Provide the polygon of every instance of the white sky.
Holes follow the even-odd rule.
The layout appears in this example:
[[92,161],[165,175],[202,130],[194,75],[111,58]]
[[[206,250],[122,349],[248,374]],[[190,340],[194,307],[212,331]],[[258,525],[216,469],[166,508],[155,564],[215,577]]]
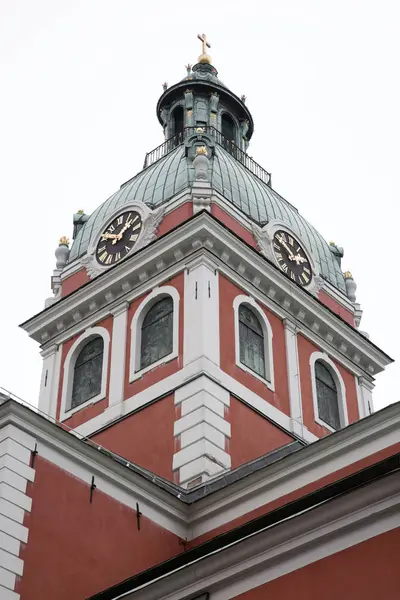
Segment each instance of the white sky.
[[[72,235],[72,214],[82,207],[88,214],[142,168],[145,152],[162,143],[162,132],[154,112],[165,79],[171,85],[185,76],[185,63],[195,63],[201,47],[196,35],[205,31],[212,45],[210,52],[221,79],[238,95],[245,94],[256,125],[249,153],[271,173],[274,188],[285,197],[329,239],[345,247],[343,270],[351,270],[358,285],[357,298],[364,310],[361,328],[369,332],[372,340],[396,360],[400,327],[397,317],[400,261],[399,194],[400,83],[399,74],[400,38],[400,3],[396,0],[215,0],[211,1],[59,0],[0,0],[0,200],[1,204],[0,385],[36,404],[42,367],[38,347],[17,325],[41,310],[50,292],[50,278],[55,265],[54,251],[61,235]],[[375,407],[380,408],[399,399],[400,360],[376,378]]]

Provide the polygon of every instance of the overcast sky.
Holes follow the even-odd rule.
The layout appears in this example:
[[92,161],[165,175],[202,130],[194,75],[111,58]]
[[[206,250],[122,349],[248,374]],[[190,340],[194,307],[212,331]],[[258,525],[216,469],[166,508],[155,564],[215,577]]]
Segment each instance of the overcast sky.
[[[222,81],[238,95],[245,94],[255,122],[255,133],[248,152],[272,174],[273,187],[286,198],[327,238],[344,247],[343,270],[351,270],[358,285],[357,298],[365,311],[360,328],[369,332],[372,340],[395,359],[399,359],[399,271],[400,263],[399,188],[400,88],[399,69],[400,43],[400,2],[396,0],[218,0],[198,2],[155,0],[0,0],[0,156],[1,248],[0,333],[0,385],[36,405],[41,371],[39,348],[17,325],[43,309],[45,298],[51,295],[50,278],[55,267],[54,251],[61,235],[72,236],[72,214],[81,208],[89,213],[141,169],[145,153],[164,141],[154,110],[165,80],[171,85],[186,75],[184,64],[197,62],[201,44],[196,35],[205,31],[212,45],[210,53]],[[375,409],[399,400],[400,360],[376,378]]]

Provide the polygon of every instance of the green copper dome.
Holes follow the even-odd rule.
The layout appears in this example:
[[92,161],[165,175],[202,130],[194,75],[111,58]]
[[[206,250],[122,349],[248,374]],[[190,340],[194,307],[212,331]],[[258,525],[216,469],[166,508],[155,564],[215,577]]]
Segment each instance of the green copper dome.
[[[303,218],[295,208],[230,154],[222,146],[216,145],[215,155],[211,160],[210,178],[212,187],[246,215],[261,226],[274,219],[282,220],[302,239],[313,254],[318,269],[321,275],[341,291],[346,292],[345,281],[338,262],[326,241],[307,220]],[[90,242],[98,236],[107,218],[119,208],[133,201],[142,201],[150,207],[155,208],[166,202],[179,192],[192,186],[194,172],[190,159],[186,158],[184,145],[180,145],[164,157],[137,175],[125,184],[99,207],[92,214],[80,230],[72,246],[69,259],[70,262],[86,253]]]

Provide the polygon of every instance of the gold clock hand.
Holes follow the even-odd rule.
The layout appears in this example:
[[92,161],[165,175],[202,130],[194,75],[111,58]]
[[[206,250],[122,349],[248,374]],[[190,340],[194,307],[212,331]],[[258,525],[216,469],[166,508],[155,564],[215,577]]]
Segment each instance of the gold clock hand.
[[283,246],[284,246],[288,253],[288,256],[289,260],[293,261],[294,260],[294,256],[291,249],[289,247],[284,240],[283,237],[278,237],[279,240]]
[[130,227],[133,222],[133,220],[132,219],[127,221],[119,233],[120,234],[117,234],[116,238],[112,243],[112,244],[116,244],[116,242],[122,239],[123,235],[128,228]]

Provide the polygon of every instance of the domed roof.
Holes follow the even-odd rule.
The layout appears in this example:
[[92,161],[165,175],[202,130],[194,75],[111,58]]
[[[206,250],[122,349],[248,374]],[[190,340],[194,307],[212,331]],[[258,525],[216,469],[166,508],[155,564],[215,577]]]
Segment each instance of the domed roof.
[[[344,278],[339,265],[328,244],[313,226],[288,202],[237,160],[221,146],[216,145],[215,155],[211,161],[211,186],[245,214],[260,225],[264,225],[274,219],[279,219],[288,225],[311,250],[320,274],[337,288],[346,293]],[[94,211],[80,230],[72,245],[69,260],[70,262],[86,253],[89,245],[99,234],[107,218],[117,210],[134,201],[141,201],[153,208],[166,202],[179,192],[191,186],[194,178],[194,172],[191,161],[186,158],[184,146],[180,145],[164,157],[131,179]]]

